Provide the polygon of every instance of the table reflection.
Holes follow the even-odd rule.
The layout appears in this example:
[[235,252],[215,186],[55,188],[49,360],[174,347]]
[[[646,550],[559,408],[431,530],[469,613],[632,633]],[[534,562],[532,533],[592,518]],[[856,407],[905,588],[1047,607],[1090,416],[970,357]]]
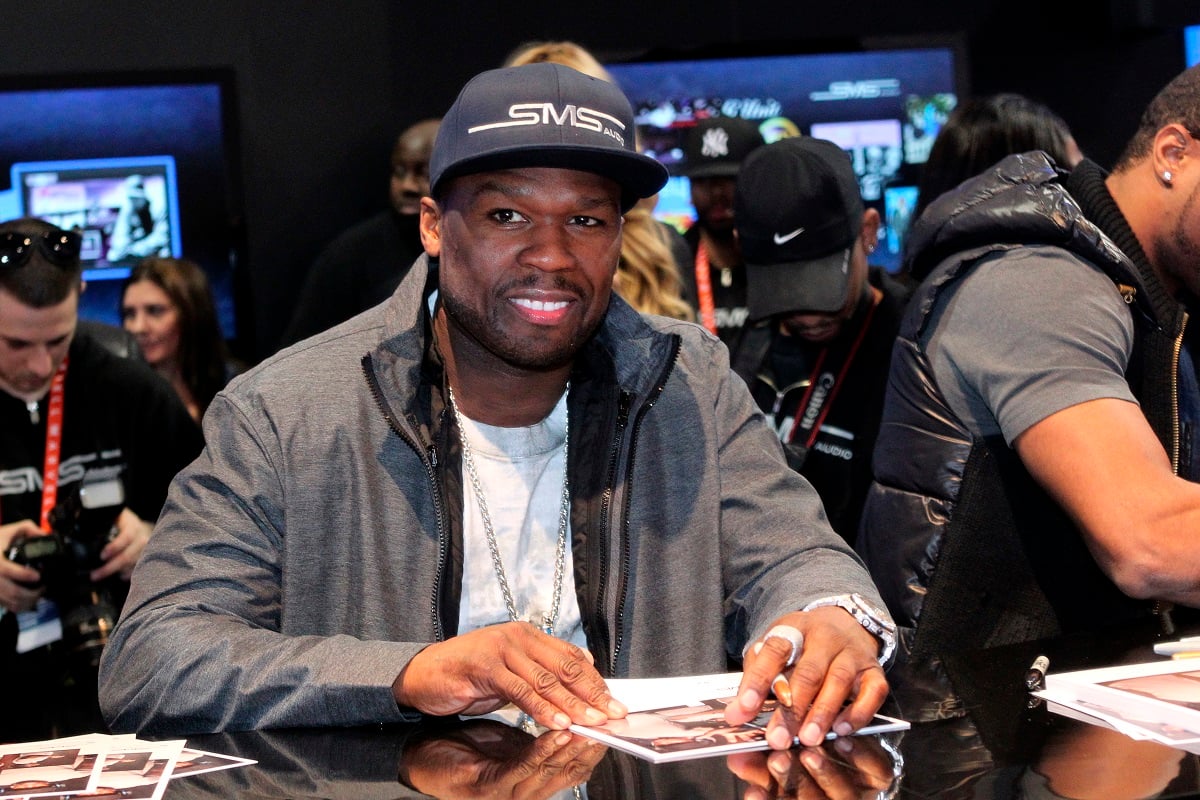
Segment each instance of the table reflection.
[[479,798],[504,797],[516,800],[541,800],[586,783],[608,748],[591,739],[561,731],[550,731],[536,738],[497,721],[469,722],[441,734],[415,736],[405,749],[399,771],[401,782],[433,797]]
[[549,732],[538,738],[494,720],[432,721],[417,726],[343,730],[254,732],[188,737],[191,747],[258,760],[249,767],[182,778],[171,783],[166,800],[186,798],[506,798],[510,800],[585,797],[591,800],[719,799],[878,800],[882,798],[960,800],[1131,800],[1135,798],[1200,798],[1200,755],[1154,742],[1136,741],[1107,728],[1055,714],[1030,698],[1023,680],[1034,656],[1048,654],[1053,671],[1155,660],[1150,646],[1162,633],[1133,629],[1123,635],[1065,638],[917,662],[903,660],[888,673],[893,692],[883,712],[909,720],[913,729],[904,733],[836,740],[816,749],[749,753],[655,765],[579,736]]
[[[1113,730],[1096,726],[1070,726],[1047,740],[1032,772],[1037,776],[1032,782],[1035,786],[1043,783],[1053,795],[1072,798],[1103,798],[1107,800],[1130,800],[1159,797],[1179,778],[1186,758],[1194,768],[1195,755],[1155,742],[1134,740]],[[1095,758],[1098,753],[1105,754],[1104,758]]]
[[897,796],[902,764],[898,750],[899,734],[854,738],[826,743],[823,747],[780,752],[758,752],[656,765],[575,734],[550,731],[537,737],[494,720],[468,720],[392,728],[315,731],[270,731],[218,734],[188,738],[192,747],[257,760],[254,766],[172,780],[166,796],[170,800],[186,798],[394,798],[419,797],[530,800],[579,797],[591,800],[698,798],[759,800],[769,798],[873,800]]
[[1151,643],[1164,634],[1144,626],[1106,635],[1085,635],[995,648],[948,657],[902,663],[889,674],[898,715],[914,723],[901,748],[907,766],[900,797],[976,800],[1132,800],[1136,798],[1200,798],[1200,755],[1155,742],[1134,740],[1106,726],[1053,713],[1039,699],[1031,696],[1024,686],[1024,673],[1037,655],[1049,655],[1052,670],[1065,671],[1156,660]]

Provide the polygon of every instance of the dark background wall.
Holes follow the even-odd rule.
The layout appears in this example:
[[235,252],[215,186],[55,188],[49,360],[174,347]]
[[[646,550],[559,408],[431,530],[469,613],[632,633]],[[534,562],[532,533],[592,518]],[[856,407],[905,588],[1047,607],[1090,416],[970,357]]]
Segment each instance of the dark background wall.
[[305,271],[317,251],[339,231],[386,204],[387,153],[397,131],[418,118],[441,114],[470,75],[498,64],[523,40],[571,38],[611,61],[651,51],[804,50],[871,39],[958,35],[967,49],[966,75],[971,92],[1019,91],[1048,103],[1067,119],[1085,153],[1103,164],[1111,163],[1151,95],[1183,67],[1181,25],[1200,21],[1200,3],[1190,0],[899,0],[846,3],[752,0],[615,0],[606,4],[530,1],[519,3],[409,3],[396,0],[318,0],[311,2],[212,0],[195,4],[124,0],[102,3],[65,0],[21,4],[11,0],[2,5],[9,37],[0,52],[0,75],[230,66],[237,72],[247,248],[241,274],[241,353],[252,360],[272,352],[289,315]]

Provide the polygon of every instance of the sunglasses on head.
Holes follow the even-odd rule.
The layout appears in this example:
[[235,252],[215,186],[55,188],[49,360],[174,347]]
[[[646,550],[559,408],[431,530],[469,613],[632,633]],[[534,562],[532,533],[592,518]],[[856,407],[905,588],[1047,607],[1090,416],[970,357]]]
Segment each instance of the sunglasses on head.
[[0,269],[17,267],[26,263],[36,248],[51,263],[58,267],[73,268],[77,265],[81,248],[81,235],[75,231],[54,230],[42,233],[24,233],[19,231],[0,233]]

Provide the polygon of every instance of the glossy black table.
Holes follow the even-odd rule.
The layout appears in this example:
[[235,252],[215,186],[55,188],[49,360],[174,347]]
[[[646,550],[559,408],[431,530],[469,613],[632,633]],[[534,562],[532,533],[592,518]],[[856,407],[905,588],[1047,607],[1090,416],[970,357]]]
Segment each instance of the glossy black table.
[[918,664],[902,664],[888,676],[900,715],[914,724],[900,745],[905,767],[899,797],[926,798],[1104,798],[1200,798],[1200,756],[1153,742],[1134,740],[1112,730],[1052,713],[1025,689],[1025,675],[1037,655],[1049,657],[1051,673],[1163,659],[1153,653],[1153,642],[1197,633],[1189,628],[1164,633],[1154,623],[1099,635],[1071,637],[990,649]]
[[[921,663],[900,663],[888,674],[894,690],[885,711],[913,722],[911,731],[825,745],[816,753],[744,754],[736,764],[722,757],[656,765],[566,734],[562,746],[492,721],[432,722],[416,726],[360,729],[242,732],[188,737],[192,747],[258,760],[257,765],[173,780],[166,798],[400,798],[404,797],[485,798],[732,798],[776,796],[806,798],[1105,798],[1200,798],[1200,757],[1182,750],[1134,740],[1107,729],[1051,713],[1025,690],[1024,675],[1035,655],[1048,655],[1052,672],[1154,659],[1152,642],[1163,635],[1147,627],[1099,637],[1075,637],[994,649]],[[768,794],[746,793],[752,783],[768,786]],[[569,788],[582,782],[587,788],[577,794]]]

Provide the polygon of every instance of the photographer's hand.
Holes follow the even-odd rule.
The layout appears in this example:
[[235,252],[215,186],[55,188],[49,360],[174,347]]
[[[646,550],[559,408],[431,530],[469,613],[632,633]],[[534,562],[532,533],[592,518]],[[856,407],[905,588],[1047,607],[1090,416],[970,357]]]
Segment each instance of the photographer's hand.
[[19,536],[39,536],[45,533],[32,520],[28,519],[0,526],[0,606],[12,612],[32,610],[43,590],[29,588],[40,580],[40,574],[32,568],[14,563],[6,558],[6,554],[13,540]]
[[473,715],[489,713],[511,702],[545,728],[564,729],[573,723],[594,725],[625,715],[625,707],[613,699],[586,651],[551,636],[524,622],[510,622],[481,628],[428,646],[414,657],[393,682],[393,693],[399,705],[437,716],[456,714]]
[[116,520],[117,536],[105,546],[100,555],[104,562],[102,566],[92,571],[90,577],[94,583],[111,575],[119,573],[124,580],[129,580],[135,566],[146,546],[153,530],[153,523],[144,521],[128,508],[123,508]]

